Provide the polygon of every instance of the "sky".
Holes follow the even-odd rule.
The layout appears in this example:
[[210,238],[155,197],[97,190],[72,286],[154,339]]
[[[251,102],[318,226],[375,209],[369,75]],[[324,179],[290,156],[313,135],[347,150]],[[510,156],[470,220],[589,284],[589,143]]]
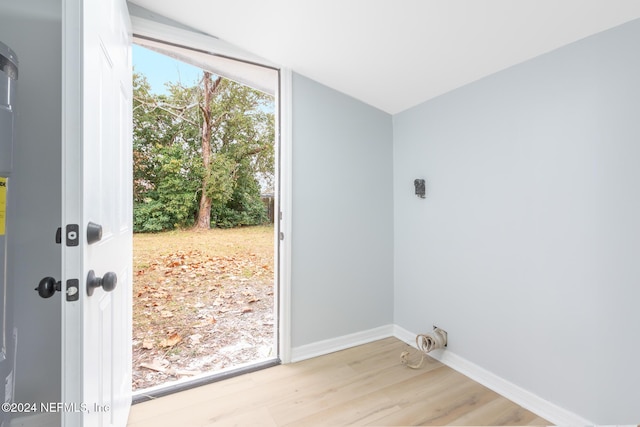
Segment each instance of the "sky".
[[[132,60],[134,71],[145,75],[153,93],[158,94],[167,94],[165,83],[181,81],[183,84],[190,85],[195,84],[202,78],[202,70],[189,64],[179,61],[146,48],[133,44],[132,49]],[[274,192],[267,182],[259,178],[263,193]],[[273,105],[268,110],[273,113]]]
[[186,85],[191,85],[197,83],[201,77],[202,70],[198,68],[134,44],[132,48],[132,59],[134,71],[145,75],[154,93],[159,94],[167,94],[165,84],[167,82],[173,82],[180,81]]

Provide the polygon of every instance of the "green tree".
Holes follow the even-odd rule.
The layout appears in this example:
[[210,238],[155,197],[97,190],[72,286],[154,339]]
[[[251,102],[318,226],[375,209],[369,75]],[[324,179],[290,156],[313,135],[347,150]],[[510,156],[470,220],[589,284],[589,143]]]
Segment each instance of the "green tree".
[[192,226],[207,228],[211,226],[227,227],[256,224],[266,221],[266,213],[260,198],[260,182],[272,185],[274,162],[274,136],[273,98],[258,91],[219,77],[213,80],[210,73],[204,72],[200,84],[189,87],[176,83],[168,85],[169,95],[153,95],[144,75],[134,74],[134,223],[136,231],[157,231]]

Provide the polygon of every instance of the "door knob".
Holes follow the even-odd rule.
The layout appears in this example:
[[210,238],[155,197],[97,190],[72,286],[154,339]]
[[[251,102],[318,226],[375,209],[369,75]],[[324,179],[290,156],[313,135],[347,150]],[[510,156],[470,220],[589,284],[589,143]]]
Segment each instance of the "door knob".
[[102,287],[106,292],[110,292],[114,290],[117,284],[117,277],[116,273],[110,272],[105,273],[104,277],[97,277],[94,271],[90,270],[87,277],[87,295],[91,296],[96,288]]
[[39,296],[43,298],[49,298],[54,295],[56,291],[61,291],[61,282],[57,281],[52,277],[44,277],[39,283],[38,287],[35,288],[36,291],[38,291]]

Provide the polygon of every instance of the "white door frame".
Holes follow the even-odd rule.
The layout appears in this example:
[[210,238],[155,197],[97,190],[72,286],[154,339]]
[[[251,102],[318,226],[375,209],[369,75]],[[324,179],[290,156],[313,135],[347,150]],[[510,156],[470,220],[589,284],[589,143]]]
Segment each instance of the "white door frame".
[[276,65],[214,37],[190,31],[136,16],[131,16],[133,35],[187,47],[279,70],[279,83],[276,95],[278,108],[276,112],[277,133],[276,150],[279,159],[276,163],[276,177],[277,175],[275,217],[280,219],[276,222],[276,236],[284,238],[275,238],[275,249],[278,256],[278,277],[276,277],[278,289],[278,320],[277,324],[278,346],[278,355],[282,363],[291,363],[291,238],[292,222],[292,86],[292,71]]
[[276,172],[280,179],[275,200],[279,203],[276,207],[276,213],[281,212],[275,216],[279,221],[278,233],[284,239],[276,239],[276,248],[279,252],[279,275],[278,279],[279,317],[278,321],[279,345],[279,356],[282,363],[286,364],[291,362],[292,345],[291,334],[291,274],[292,232],[292,143],[293,136],[292,121],[292,71],[288,69],[280,69],[279,96],[279,114],[278,118],[279,128],[279,151],[280,161],[276,163],[279,168]]

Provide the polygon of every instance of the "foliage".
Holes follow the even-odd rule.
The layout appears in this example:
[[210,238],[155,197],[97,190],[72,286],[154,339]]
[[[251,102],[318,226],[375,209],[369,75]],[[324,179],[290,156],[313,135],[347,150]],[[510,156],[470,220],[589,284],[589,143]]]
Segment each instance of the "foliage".
[[260,191],[258,183],[253,176],[247,175],[238,176],[231,196],[226,203],[214,203],[212,206],[212,223],[221,228],[228,228],[241,225],[253,225],[266,223],[268,219],[265,206],[259,197],[255,197]]
[[168,95],[153,94],[145,76],[134,72],[134,138],[134,230],[140,232],[153,232],[193,226],[204,191],[211,200],[211,226],[226,227],[261,224],[267,220],[264,206],[260,198],[261,184],[267,188],[273,184],[274,162],[274,133],[273,98],[261,92],[222,78],[209,106],[211,117],[210,166],[204,167],[202,148],[203,100],[203,83],[188,87],[176,83],[168,84]]

